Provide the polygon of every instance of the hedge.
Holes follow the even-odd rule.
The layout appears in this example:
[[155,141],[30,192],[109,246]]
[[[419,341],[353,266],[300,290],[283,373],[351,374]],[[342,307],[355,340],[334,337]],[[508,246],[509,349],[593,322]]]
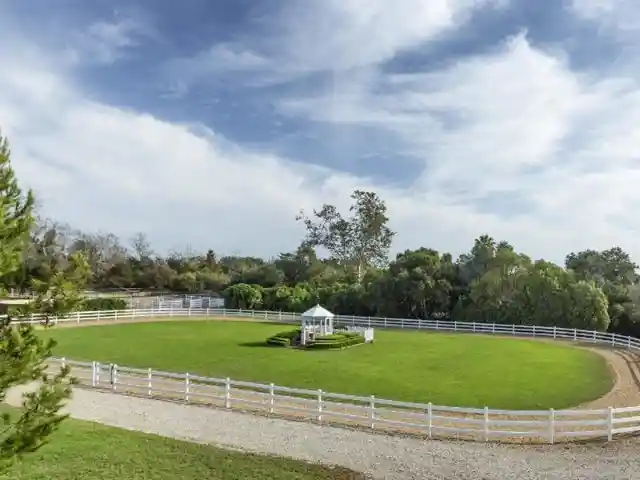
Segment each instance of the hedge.
[[301,333],[300,329],[295,329],[293,330],[279,333],[268,338],[267,343],[268,345],[277,346],[291,346],[292,341]]
[[353,335],[354,332],[348,332],[350,335],[342,334],[336,334],[319,337],[312,343],[310,343],[306,348],[315,349],[340,349],[359,344],[365,343],[365,340],[363,336],[358,334]]
[[127,309],[128,305],[126,300],[121,298],[99,297],[95,298],[84,299],[82,310],[89,311],[121,310]]

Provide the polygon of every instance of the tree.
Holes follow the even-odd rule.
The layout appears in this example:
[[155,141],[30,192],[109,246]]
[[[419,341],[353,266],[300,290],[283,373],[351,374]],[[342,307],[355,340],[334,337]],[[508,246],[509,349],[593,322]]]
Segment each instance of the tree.
[[637,306],[634,302],[635,297],[632,293],[633,287],[638,284],[637,265],[633,262],[628,254],[618,247],[613,247],[605,251],[587,250],[576,253],[570,253],[565,260],[565,267],[575,273],[577,279],[593,282],[602,290],[608,299],[608,312],[611,322],[611,327],[621,333],[636,335],[640,334],[640,318]]
[[[53,343],[42,341],[31,325],[13,325],[9,315],[0,321],[0,401],[4,400],[8,390],[12,387],[34,381],[40,381],[36,390],[24,396],[22,412],[16,418],[6,414],[2,418],[3,427],[0,433],[0,468],[7,468],[22,455],[34,451],[47,442],[65,416],[60,413],[61,406],[71,393],[67,367],[52,376],[46,373],[46,359],[50,356]],[[34,223],[33,212],[34,198],[31,191],[24,193],[20,188],[10,162],[10,151],[8,141],[0,135],[0,239],[0,277],[5,276],[20,269],[24,252]]]
[[63,267],[57,268],[48,282],[34,279],[32,285],[32,291],[35,295],[33,301],[24,309],[22,313],[34,313],[44,318],[43,323],[48,326],[52,321],[73,311],[83,304],[84,298],[82,292],[91,274],[89,263],[83,253],[77,252],[72,254],[67,264]]
[[351,197],[355,202],[350,208],[351,217],[344,219],[334,205],[324,204],[320,211],[313,210],[314,220],[305,216],[303,211],[296,219],[303,222],[307,230],[305,242],[309,246],[326,248],[334,259],[344,266],[350,265],[355,266],[357,282],[361,282],[367,267],[385,265],[388,261],[389,250],[395,233],[387,225],[389,219],[386,214],[387,210],[385,203],[373,192],[355,190]]

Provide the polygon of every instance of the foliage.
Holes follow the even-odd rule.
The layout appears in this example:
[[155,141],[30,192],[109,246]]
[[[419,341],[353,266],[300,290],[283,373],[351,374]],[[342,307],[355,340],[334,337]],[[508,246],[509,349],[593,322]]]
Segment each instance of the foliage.
[[[46,374],[46,361],[56,343],[42,340],[31,325],[13,325],[9,315],[0,321],[0,401],[4,400],[10,388],[36,381],[34,390],[24,395],[21,415],[14,417],[5,414],[2,419],[3,427],[0,433],[0,469],[8,469],[23,455],[37,450],[44,445],[66,416],[60,413],[63,402],[69,397],[71,392],[68,368],[63,368],[55,375]],[[32,211],[34,200],[31,192],[23,193],[19,186],[10,162],[10,152],[7,140],[0,136],[0,243],[0,277],[6,279],[17,278],[17,273],[24,269],[23,255],[27,246],[34,222]],[[75,307],[79,301],[78,289],[84,287],[83,282],[89,270],[82,254],[69,256],[60,266],[49,270],[49,277],[46,281],[34,278],[31,286],[37,298],[24,310],[46,314],[47,318],[62,314]]]
[[86,257],[82,252],[75,252],[64,267],[58,265],[47,282],[37,279],[33,279],[32,286],[32,291],[35,295],[33,301],[24,309],[25,313],[31,313],[43,316],[47,325],[51,320],[68,314],[69,312],[77,310],[85,301],[82,290],[91,274]]
[[315,350],[320,349],[341,349],[356,345],[365,343],[365,337],[354,332],[346,332],[344,333],[335,333],[331,335],[320,336],[315,338],[314,341],[307,345],[307,348]]
[[291,346],[295,338],[301,334],[301,329],[295,329],[285,332],[281,332],[269,337],[267,340],[267,345],[278,346],[282,346],[286,347]]
[[342,216],[335,206],[328,204],[323,205],[320,211],[314,210],[313,214],[315,221],[301,213],[298,217],[304,224],[307,230],[307,236],[303,244],[313,247],[325,247],[340,265],[346,266],[356,266],[356,278],[359,283],[365,274],[365,268],[373,266],[384,266],[387,261],[389,250],[394,234],[387,225],[389,219],[386,214],[387,208],[384,202],[373,192],[355,190],[351,197],[355,202],[350,208],[352,216],[346,219]]
[[88,298],[84,299],[81,309],[85,311],[106,311],[123,310],[127,308],[128,304],[126,300],[121,298],[113,297],[98,297],[94,298]]
[[[185,321],[144,323],[46,330],[43,334],[57,340],[56,355],[70,358],[169,371],[186,372],[220,378],[228,377],[246,381],[350,394],[445,405],[516,409],[561,408],[574,406],[599,397],[610,390],[612,381],[606,360],[597,353],[558,342],[533,342],[528,339],[377,329],[375,343],[364,346],[328,352],[322,351],[313,352],[265,346],[265,339],[287,330],[283,325],[232,321]],[[144,338],[144,349],[139,348],[140,338]]]

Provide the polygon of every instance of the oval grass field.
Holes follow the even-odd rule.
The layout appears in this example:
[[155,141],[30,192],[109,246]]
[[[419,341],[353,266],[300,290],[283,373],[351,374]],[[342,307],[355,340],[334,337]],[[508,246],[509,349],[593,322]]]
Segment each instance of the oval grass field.
[[307,351],[263,346],[266,337],[294,327],[287,325],[226,321],[176,321],[52,329],[42,332],[43,336],[54,338],[59,343],[53,354],[76,360],[111,362],[128,366],[235,379],[358,395],[374,395],[380,398],[454,406],[484,407],[503,409],[538,409],[571,407],[602,396],[612,388],[613,379],[606,360],[596,353],[566,344],[468,334],[450,334],[431,332],[376,330],[375,344],[357,346],[341,351]]

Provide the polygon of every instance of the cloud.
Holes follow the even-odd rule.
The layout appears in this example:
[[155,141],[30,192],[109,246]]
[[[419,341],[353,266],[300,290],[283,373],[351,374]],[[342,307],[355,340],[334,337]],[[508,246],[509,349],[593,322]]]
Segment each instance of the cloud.
[[110,64],[122,58],[135,48],[140,45],[141,40],[151,37],[153,33],[149,26],[132,18],[124,18],[111,21],[98,20],[90,24],[85,28],[72,34],[68,46],[65,51],[67,59],[72,63]]
[[243,70],[252,74],[260,70],[261,79],[250,78],[249,84],[257,86],[286,82],[308,74],[327,71],[337,72],[375,65],[390,59],[403,51],[422,46],[427,47],[430,40],[465,23],[472,13],[482,8],[499,8],[508,4],[508,0],[404,0],[399,4],[383,0],[310,0],[302,3],[286,0],[273,13],[263,31],[252,40],[243,35],[238,40],[245,48],[236,45],[218,44],[184,61],[187,81],[201,80],[203,75],[225,71],[237,72]]
[[[346,209],[353,188],[375,189],[388,203],[393,227],[398,233],[395,249],[425,245],[457,253],[469,248],[474,237],[486,232],[534,255],[560,261],[566,252],[581,248],[606,248],[616,243],[640,258],[632,212],[640,203],[638,149],[640,137],[640,86],[634,77],[596,71],[574,72],[560,44],[543,48],[524,33],[499,41],[492,50],[456,57],[438,65],[419,65],[411,69],[389,68],[389,62],[406,53],[429,50],[445,32],[451,36],[471,18],[476,8],[497,9],[505,2],[440,1],[427,3],[409,0],[390,6],[389,1],[317,1],[277,11],[260,43],[244,37],[193,54],[193,73],[202,83],[226,71],[250,79],[270,77],[292,84],[273,93],[254,84],[250,89],[297,125],[330,127],[329,131],[363,126],[372,137],[393,139],[407,158],[371,156],[367,170],[373,174],[384,160],[390,168],[400,168],[399,162],[412,162],[418,172],[400,188],[381,184],[367,176],[311,163],[303,150],[285,157],[222,135],[212,124],[172,122],[155,112],[113,106],[90,96],[66,65],[59,65],[46,48],[12,31],[11,50],[0,45],[0,124],[13,142],[14,163],[22,179],[37,190],[48,213],[85,229],[110,230],[125,237],[138,230],[146,230],[161,249],[188,243],[197,248],[213,248],[222,252],[269,255],[295,247],[303,232],[293,219],[300,208],[310,209],[328,201]],[[332,82],[296,83],[302,75],[329,74]],[[126,49],[129,44],[112,32],[100,38]],[[188,98],[188,87],[177,81],[174,89],[178,97]]]
[[640,4],[634,0],[573,0],[570,5],[571,9],[575,15],[581,18],[599,23],[605,29],[622,36],[637,33],[640,28]]

